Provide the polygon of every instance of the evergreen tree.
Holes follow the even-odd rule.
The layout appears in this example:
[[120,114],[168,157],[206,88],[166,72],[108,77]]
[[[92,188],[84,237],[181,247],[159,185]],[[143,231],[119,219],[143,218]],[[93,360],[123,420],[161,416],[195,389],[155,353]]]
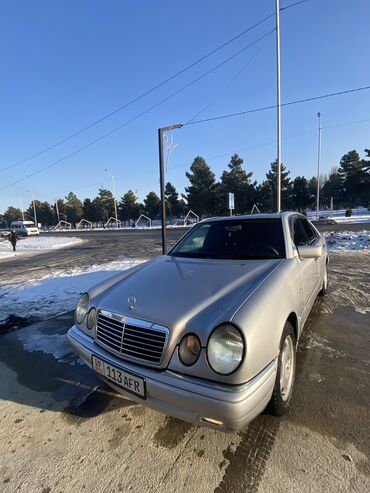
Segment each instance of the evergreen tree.
[[340,177],[342,186],[342,195],[345,206],[350,207],[361,205],[362,199],[363,185],[365,178],[363,163],[358,154],[354,149],[343,156],[340,162],[340,166],[338,170],[338,173]]
[[190,182],[190,186],[185,188],[186,194],[184,197],[187,200],[188,208],[200,216],[209,215],[214,214],[216,199],[215,176],[206,162],[203,157],[197,156],[194,160],[190,168],[190,172],[186,172],[186,176]]
[[[289,177],[290,171],[287,171],[284,164],[281,162],[281,210],[288,210],[291,206],[291,202],[290,198],[291,192],[291,182]],[[266,174],[267,182],[269,183],[272,194],[272,199],[273,205],[272,210],[276,212],[277,196],[276,192],[277,188],[277,161],[271,163],[271,170]]]
[[161,202],[160,199],[154,191],[148,193],[144,201],[145,213],[149,218],[154,219],[158,218],[158,217],[160,213],[160,206]]
[[188,207],[184,199],[180,197],[177,208],[178,210],[178,211],[177,215],[181,217],[185,215],[188,209]]
[[260,211],[265,213],[270,212],[276,211],[276,197],[274,197],[272,184],[268,180],[264,180],[261,184],[256,187],[255,199],[255,203]]
[[97,216],[96,211],[91,199],[89,198],[85,198],[83,202],[83,218],[87,220],[92,222],[96,222],[97,220]]
[[[60,220],[67,220],[66,214],[65,211],[65,204],[63,199],[57,199],[53,207],[54,218],[53,219],[53,223],[57,224]],[[58,216],[58,211],[59,213],[59,219]]]
[[178,194],[175,187],[169,182],[168,181],[165,188],[165,192],[166,208],[169,214],[171,225],[172,223],[172,217],[174,216],[178,216],[179,212],[179,201]]
[[338,170],[335,166],[330,172],[327,180],[323,186],[321,192],[320,196],[322,197],[321,201],[324,206],[330,207],[331,203],[331,198],[333,198],[333,204],[337,209],[342,205],[341,203],[342,199],[341,195],[342,189],[342,185],[340,175],[338,174]]
[[105,223],[110,217],[114,217],[114,204],[113,197],[112,193],[108,189],[100,188],[97,197],[93,199],[92,203],[92,207],[93,207],[95,211],[96,221],[98,222]]
[[317,178],[313,175],[308,182],[309,194],[310,199],[309,202],[309,206],[311,209],[315,209],[316,207],[317,193]]
[[35,204],[37,224],[38,223],[43,223],[41,209],[41,205],[42,203],[38,200],[33,201],[35,202],[32,201],[24,212],[25,220],[33,221],[34,222],[35,221],[34,214],[34,206]]
[[10,222],[15,221],[22,220],[22,211],[18,208],[14,208],[16,207],[9,206],[6,210],[3,215],[3,220],[5,220],[7,224],[7,227],[10,227]]
[[242,167],[243,161],[236,153],[232,157],[228,165],[229,171],[223,171],[221,178],[221,184],[222,202],[221,200],[222,213],[226,214],[228,210],[227,193],[234,193],[235,203],[235,213],[243,214],[250,210],[253,205],[255,194],[255,188],[256,182],[252,183],[251,184],[250,179],[253,173],[251,172],[247,173]]
[[293,208],[302,212],[310,205],[310,197],[309,186],[308,182],[306,178],[302,176],[299,176],[294,179],[292,187],[292,202]]
[[65,198],[66,199],[65,208],[67,219],[70,223],[74,224],[74,225],[82,219],[83,215],[83,205],[80,199],[78,199],[76,195],[71,191]]
[[[363,170],[370,173],[370,160],[363,160]],[[370,158],[370,149],[365,149],[365,153],[367,158]]]
[[37,207],[37,219],[38,223],[40,223],[44,226],[51,226],[54,222],[54,212],[52,206],[46,201],[42,202],[38,202]]
[[[370,160],[364,159],[362,161],[362,184],[361,189],[362,187],[361,194],[362,200],[363,205],[369,207],[370,205]],[[370,149],[365,149],[365,157],[370,158]]]
[[129,220],[137,220],[140,214],[139,209],[139,205],[137,201],[137,198],[135,194],[132,190],[128,190],[128,191],[121,199],[119,205],[120,215],[121,219],[125,222]]

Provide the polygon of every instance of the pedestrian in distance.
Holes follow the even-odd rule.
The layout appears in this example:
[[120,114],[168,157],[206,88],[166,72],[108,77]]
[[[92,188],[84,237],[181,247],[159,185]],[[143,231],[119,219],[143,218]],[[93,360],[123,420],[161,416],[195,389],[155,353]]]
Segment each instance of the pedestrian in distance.
[[17,234],[16,233],[14,229],[13,228],[9,234],[9,240],[13,247],[13,251],[15,252],[16,250],[16,244],[18,240]]

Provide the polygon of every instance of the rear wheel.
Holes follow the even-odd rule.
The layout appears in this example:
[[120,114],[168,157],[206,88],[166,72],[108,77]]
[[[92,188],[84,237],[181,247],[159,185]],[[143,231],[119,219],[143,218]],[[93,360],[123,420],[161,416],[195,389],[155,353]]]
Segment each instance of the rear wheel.
[[273,393],[269,405],[269,409],[270,413],[276,416],[282,416],[289,410],[294,386],[296,363],[296,339],[293,327],[290,322],[287,321],[284,328],[280,343],[280,350],[278,360],[278,368]]

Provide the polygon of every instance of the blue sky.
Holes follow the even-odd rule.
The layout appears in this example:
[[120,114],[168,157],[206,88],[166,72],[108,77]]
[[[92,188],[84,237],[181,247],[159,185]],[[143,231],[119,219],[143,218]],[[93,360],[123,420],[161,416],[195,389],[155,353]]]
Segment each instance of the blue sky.
[[[41,150],[96,120],[155,85],[274,11],[275,0],[210,0],[178,2],[164,0],[132,2],[120,0],[64,0],[58,3],[47,0],[3,0],[0,13],[0,51],[2,70],[0,82],[0,169]],[[111,187],[110,178],[105,172],[106,167],[115,176],[118,197],[130,188],[137,191],[141,201],[150,190],[159,189],[157,127],[188,120],[206,106],[199,119],[276,103],[275,35],[272,34],[175,97],[104,140],[44,172],[0,192],[0,212],[10,205],[19,206],[19,198],[28,206],[31,190],[39,200],[53,201],[73,190],[80,198],[96,196],[99,186]],[[281,13],[282,56],[281,60],[282,102],[363,86],[370,84],[369,45],[370,2],[366,0],[310,0]],[[185,172],[196,155],[203,155],[219,178],[232,153],[238,152],[257,181],[262,180],[276,156],[276,112],[272,110],[241,117],[186,127],[173,134],[178,145],[172,154],[167,177],[181,193],[187,183]],[[317,112],[321,111],[323,127],[344,123],[370,119],[370,91],[282,109],[282,158],[292,175],[315,175],[317,147]],[[272,18],[159,90],[72,140],[30,161],[0,173],[1,188],[72,152],[148,108],[274,28]],[[370,121],[323,129],[322,168],[325,173],[339,163],[340,157],[349,150],[370,147]],[[283,7],[294,1],[280,0]]]

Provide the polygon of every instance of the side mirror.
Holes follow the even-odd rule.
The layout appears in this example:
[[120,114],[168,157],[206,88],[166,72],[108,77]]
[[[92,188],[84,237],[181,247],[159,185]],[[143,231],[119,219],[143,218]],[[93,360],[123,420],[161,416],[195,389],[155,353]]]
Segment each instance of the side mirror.
[[321,257],[322,253],[322,245],[318,245],[320,246],[303,246],[297,247],[298,253],[300,258],[303,259],[315,258],[314,259]]

